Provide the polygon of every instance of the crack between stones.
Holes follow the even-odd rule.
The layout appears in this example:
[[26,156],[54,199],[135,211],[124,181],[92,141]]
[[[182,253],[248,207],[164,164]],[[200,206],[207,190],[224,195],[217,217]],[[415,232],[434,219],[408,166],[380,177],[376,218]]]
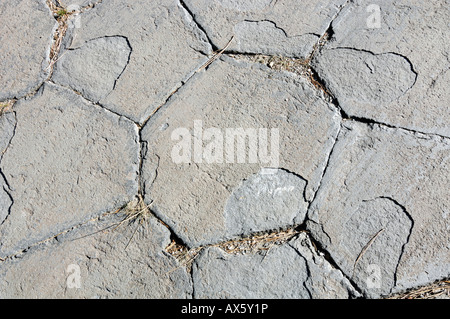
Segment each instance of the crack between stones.
[[[10,185],[9,184],[6,178],[6,177],[0,167],[0,175],[3,179],[5,182],[6,187],[3,187],[3,189],[10,199],[11,200],[11,204],[9,205],[7,213],[5,217],[1,223],[0,222],[0,227],[5,223],[10,215],[12,210],[12,206],[14,205],[14,199],[11,193]],[[0,260],[2,259],[1,257]]]
[[359,287],[353,280],[353,279],[346,274],[338,265],[334,260],[329,252],[324,248],[320,242],[316,240],[310,232],[308,232],[308,236],[311,241],[311,242],[319,255],[323,256],[328,263],[336,270],[340,272],[344,278],[346,278],[351,285],[353,289],[358,292],[361,296],[365,296],[364,295],[362,291]]
[[[0,263],[17,257],[26,253],[31,249],[43,244],[50,242],[52,240],[58,241],[57,237],[68,233],[80,227],[81,227],[90,222],[96,221],[111,214],[114,214],[117,210],[115,211],[110,211],[102,213],[95,217],[93,217],[88,220],[81,222],[77,224],[48,237],[31,244],[25,248],[17,250],[17,251],[4,257],[0,257]],[[78,239],[84,238],[97,233],[96,231],[95,233],[86,235]],[[119,211],[125,207],[125,204],[119,208]],[[99,232],[104,230],[100,230]]]
[[203,32],[208,42],[213,50],[216,51],[220,49],[214,45],[211,40],[208,34],[201,24],[196,20],[195,15],[186,4],[183,0],[179,0],[180,7],[189,15],[194,23],[201,32]]
[[307,277],[303,283],[303,286],[307,292],[309,296],[309,299],[313,299],[313,295],[311,291],[308,287],[307,285],[307,281],[312,275],[310,267],[307,259],[296,249],[292,246],[290,245],[300,257],[304,260],[305,264],[306,271]]
[[77,47],[73,48],[67,48],[66,51],[73,51],[78,50],[88,43],[92,41],[93,41],[105,38],[122,38],[125,40],[130,51],[128,55],[127,60],[123,68],[114,81],[113,87],[110,92],[103,97],[102,99],[106,98],[115,90],[117,83],[122,75],[125,71],[130,62],[133,49],[129,40],[127,36],[121,35],[108,35],[106,36],[102,36],[95,38],[90,39],[86,41],[81,45]]
[[47,67],[49,73],[46,79],[47,80],[51,79],[53,72],[53,67],[60,57],[59,55],[63,41],[67,31],[68,27],[68,22],[71,15],[77,14],[81,14],[101,3],[104,0],[98,0],[98,1],[79,8],[79,11],[68,12],[66,7],[58,0],[44,0],[47,6],[57,22],[57,25],[52,36],[52,43],[48,52],[47,60],[49,61],[49,65]]
[[[383,122],[370,118],[363,117],[350,115],[345,112],[340,105],[338,100],[328,89],[325,82],[321,79],[319,75],[312,66],[309,66],[311,70],[311,75],[312,81],[317,90],[318,86],[324,93],[327,102],[330,102],[336,109],[339,113],[342,121],[354,121],[365,124],[370,125],[378,125],[389,128],[394,129],[398,129],[410,134],[415,135],[419,134],[431,137],[435,137],[447,140],[450,140],[450,137],[443,135],[435,133],[430,133],[412,129]],[[417,80],[417,73],[413,70],[412,70],[416,75]],[[373,54],[371,51],[367,51],[368,52]],[[412,88],[413,84],[408,90]]]
[[[10,215],[12,210],[12,206],[14,205],[14,199],[11,193],[11,187],[5,175],[2,170],[1,165],[0,166],[0,174],[3,179],[5,183],[6,187],[3,187],[3,189],[11,200],[11,204],[8,208],[8,213],[0,224],[0,227],[4,224]],[[12,135],[7,145],[0,155],[0,165],[4,154],[6,153],[9,147],[10,146],[15,135],[16,134],[17,122],[16,112],[12,111],[12,113],[14,117],[14,121],[15,121]],[[14,103],[10,106],[13,107]]]
[[305,182],[305,186],[302,193],[303,199],[305,203],[309,203],[309,202],[306,195],[307,189],[309,183],[308,180],[303,177],[297,173],[296,173],[285,168],[279,168],[277,169],[288,173],[293,175],[302,180]]
[[401,208],[403,212],[411,222],[411,226],[409,230],[409,233],[405,242],[402,246],[401,248],[401,252],[398,259],[395,269],[394,274],[394,283],[389,292],[391,294],[393,290],[397,285],[397,271],[404,253],[406,245],[408,244],[415,224],[414,220],[404,205],[400,204],[399,202],[392,198],[387,196],[381,196],[374,199],[380,198],[383,199],[387,199],[391,201],[397,205]]
[[322,182],[330,164],[330,162],[336,146],[338,142],[340,133],[342,129],[342,120],[339,126],[338,130],[334,139],[332,147],[331,147],[325,162],[325,165],[318,183],[317,189],[315,191],[311,201],[310,201],[308,206],[307,209],[307,216],[309,216],[309,212],[312,204],[315,200],[318,193],[322,185]]
[[437,138],[448,141],[450,140],[450,136],[440,135],[440,134],[424,132],[390,124],[378,121],[370,118],[355,116],[348,115],[345,111],[341,110],[341,114],[344,121],[348,121],[348,120],[366,124],[370,126],[377,125],[391,129],[395,129],[403,131],[406,133],[414,135],[422,135],[434,138]]
[[90,104],[92,104],[105,110],[108,112],[117,116],[125,119],[133,123],[140,129],[141,125],[125,115],[119,113],[112,110],[98,102],[96,102],[92,101],[87,98],[81,93],[70,87],[62,85],[58,83],[56,83],[51,80],[47,80],[46,82],[59,87],[70,90],[81,97],[84,101]]
[[[367,124],[375,124],[386,127],[391,128],[399,129],[414,135],[419,134],[432,137],[437,137],[443,139],[450,139],[450,137],[435,133],[429,133],[381,122],[374,119],[350,115],[345,112],[340,105],[338,100],[328,89],[325,82],[319,75],[312,66],[308,62],[308,66],[310,70],[310,80],[316,89],[319,88],[323,91],[325,95],[331,104],[333,104],[340,114],[342,121],[350,120]],[[409,91],[415,84],[417,80],[418,74],[414,69],[412,62],[404,55],[394,52],[386,52],[377,54],[368,50],[358,49],[350,47],[336,47],[329,50],[342,49],[347,49],[362,52],[369,53],[373,55],[387,54],[391,54],[399,56],[406,60],[415,76],[414,82],[405,92]],[[322,41],[327,41],[333,37],[334,32],[332,26],[334,21],[345,6],[351,1],[349,0],[343,5],[339,11],[333,18],[328,27],[326,32],[322,35],[316,46],[320,50],[324,43],[319,43]],[[314,49],[312,54],[308,59],[310,63],[318,51]]]
[[[145,126],[150,119],[161,109],[165,106],[172,100],[173,96],[177,94],[198,72],[202,67],[204,63],[203,63],[199,67],[192,71],[185,79],[181,80],[181,84],[174,89],[169,94],[164,100],[164,101],[157,106],[146,118],[139,126],[141,127]],[[183,0],[179,0],[180,7],[189,15],[197,28],[204,34],[206,39],[208,43],[214,51],[220,50],[214,46],[205,30],[202,27],[196,20],[194,15],[184,2]],[[204,52],[202,52],[197,49],[190,47],[195,51],[202,55],[207,56]]]
[[[289,36],[285,30],[277,25],[277,23],[269,19],[254,20],[248,19],[244,19],[242,22],[258,23],[263,22],[268,22],[272,24],[273,24],[274,28],[281,31],[286,38],[291,38],[301,37],[307,35],[313,35],[319,38],[320,38],[320,35],[315,33],[310,32],[297,35],[295,35]],[[236,51],[235,53],[240,53]]]
[[151,112],[144,121],[140,124],[136,123],[141,127],[144,127],[151,118],[161,109],[166,106],[179,91],[196,75],[197,71],[198,70],[194,70],[185,80],[182,80],[180,85],[175,88],[165,99],[162,103]]
[[[142,139],[142,129],[140,128],[138,129],[138,133],[140,148],[139,160],[138,181],[138,194],[145,198],[145,182],[142,177],[143,173],[143,167],[144,161],[146,157],[148,149],[148,143]],[[156,180],[157,173],[157,169],[155,173],[156,174],[155,178]],[[158,167],[159,165],[159,156],[158,158]],[[152,183],[154,182],[153,180]]]

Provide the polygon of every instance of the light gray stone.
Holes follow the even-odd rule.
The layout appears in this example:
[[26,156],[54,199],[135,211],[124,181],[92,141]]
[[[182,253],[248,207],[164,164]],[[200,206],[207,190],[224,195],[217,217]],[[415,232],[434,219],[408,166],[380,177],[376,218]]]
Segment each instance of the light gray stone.
[[164,253],[163,249],[170,243],[170,234],[165,226],[151,216],[142,224],[138,221],[123,224],[114,229],[124,216],[109,215],[98,220],[91,221],[53,239],[48,242],[32,248],[26,252],[0,264],[0,297],[5,298],[147,298],[187,298],[191,296],[192,290],[191,280],[184,267],[178,264],[174,258]]
[[72,91],[50,84],[45,84],[38,94],[31,99],[18,101],[14,106],[17,123],[14,135],[0,163],[0,168],[11,189],[10,194],[14,202],[11,208],[11,212],[0,228],[2,240],[0,247],[1,255],[6,256],[35,242],[46,238],[100,213],[127,203],[137,192],[137,175],[139,164],[139,144],[136,124],[87,102]]
[[69,50],[61,56],[57,63],[52,77],[53,81],[64,86],[67,86],[79,92],[86,98],[96,103],[108,95],[114,88],[117,81],[127,66],[129,58],[131,53],[131,49],[127,41],[124,37],[114,36],[112,37],[105,37],[91,40],[80,47]]
[[361,294],[357,291],[346,277],[338,270],[331,265],[322,253],[318,252],[308,235],[304,231],[298,235],[297,238],[289,242],[289,245],[293,247],[305,260],[308,272],[308,277],[305,282],[305,286],[309,291],[312,299],[344,299],[361,297]]
[[287,225],[294,224],[296,220],[303,221],[306,214],[307,203],[302,195],[306,186],[306,182],[304,179],[279,169],[277,172],[268,174],[261,171],[241,183],[231,194],[226,204],[224,213],[226,222],[227,233],[231,235],[247,235],[257,232],[270,229],[278,225]]
[[[162,109],[143,128],[141,138],[146,144],[147,152],[144,157],[142,169],[142,188],[145,192],[145,199],[163,221],[169,225],[185,243],[191,246],[201,245],[232,237],[236,232],[275,229],[302,222],[306,208],[306,202],[311,200],[317,188],[330,151],[339,128],[339,116],[333,106],[325,102],[308,82],[292,74],[272,71],[258,64],[239,63],[228,58],[228,62],[217,61],[204,72],[199,73]],[[268,168],[283,169],[271,177],[264,177],[260,171]],[[240,144],[239,139],[227,131],[242,137],[253,136],[246,144]],[[258,197],[258,190],[268,192]],[[237,230],[232,225],[243,223]],[[279,139],[273,139],[278,129]],[[228,145],[234,145],[231,152]],[[258,212],[259,207],[265,211]]]
[[294,240],[281,246],[274,246],[269,250],[264,252],[244,255],[236,255],[228,254],[216,247],[206,248],[194,262],[193,271],[194,298],[268,298],[287,299],[294,298],[307,299],[311,298],[318,299],[332,298],[334,299],[355,297],[359,295],[344,276],[315,251],[306,233],[302,233]]
[[[326,45],[313,64],[320,76],[336,97],[343,110],[350,116],[373,119],[380,122],[421,132],[450,136],[450,118],[446,101],[450,100],[449,91],[446,86],[450,79],[449,42],[444,40],[450,38],[448,2],[441,0],[423,2],[416,1],[387,0],[374,2],[369,0],[358,0],[348,3],[332,23],[333,37]],[[380,19],[376,19],[378,11]]]
[[186,5],[192,13],[195,19],[203,28],[214,45],[218,48],[224,47],[234,34],[235,39],[230,45],[229,50],[245,53],[253,53],[299,57],[306,58],[312,51],[314,45],[322,34],[324,34],[332,20],[346,1],[342,0],[325,1],[319,0],[312,0],[299,2],[294,0],[284,0],[276,1],[272,0],[258,1],[232,0],[184,0]]
[[261,254],[243,255],[229,255],[218,248],[208,248],[194,261],[193,270],[194,298],[218,298],[225,299],[246,298],[253,299],[257,298],[298,299],[305,299],[310,297],[309,293],[304,284],[308,275],[304,258],[288,245],[274,247],[265,255]]
[[[120,0],[104,1],[80,15],[79,28],[73,28],[68,31],[67,47],[74,48],[82,47],[92,40],[107,37],[118,36],[126,38],[131,49],[131,55],[125,69],[116,82],[113,90],[99,101],[103,106],[136,122],[143,123],[159,106],[163,104],[173,91],[182,85],[193,73],[200,66],[207,60],[206,56],[211,50],[204,35],[198,28],[184,9],[175,0],[167,1],[146,1],[142,0],[125,3]],[[88,79],[90,72],[80,64],[79,71],[81,77]],[[68,77],[72,76],[71,72],[67,72]],[[103,54],[101,59],[108,59]]]
[[2,58],[0,60],[0,101],[12,98],[18,98],[27,94],[38,88],[47,76],[48,54],[52,41],[52,35],[56,22],[52,16],[50,11],[43,0],[21,0],[13,2],[7,1],[0,2],[0,13],[2,22],[0,26],[0,54]]
[[378,55],[368,52],[350,49],[331,49],[323,52],[320,58],[320,64],[317,70],[318,74],[333,74],[337,76],[331,76],[327,82],[327,88],[331,90],[341,105],[359,105],[362,107],[366,105],[385,105],[393,102],[406,93],[414,84],[416,80],[416,75],[412,68],[410,63],[404,58],[396,54],[388,53]]
[[[345,251],[343,260],[359,262],[342,264],[342,268],[354,278],[359,287],[367,287],[367,294],[372,297],[388,294],[395,283],[395,277],[396,269],[402,254],[404,246],[408,242],[413,222],[408,213],[392,199],[382,197],[370,200],[363,200],[359,207],[349,214],[342,231],[344,235],[340,237],[338,245]],[[370,241],[370,249],[365,247]]]
[[234,29],[234,34],[236,37],[235,51],[242,53],[253,53],[273,55],[279,55],[293,57],[300,57],[305,58],[310,54],[314,45],[318,40],[318,36],[313,34],[306,34],[292,37],[288,37],[283,29],[277,27],[275,23],[271,21],[264,21],[244,21],[237,23]]
[[448,277],[450,268],[448,211],[450,206],[448,189],[439,185],[449,185],[449,155],[450,146],[447,139],[419,134],[412,134],[404,130],[388,128],[376,125],[370,126],[355,122],[346,122],[340,133],[318,192],[308,212],[309,219],[308,226],[314,238],[319,241],[330,254],[337,264],[359,287],[367,297],[374,297],[432,282],[437,279]]

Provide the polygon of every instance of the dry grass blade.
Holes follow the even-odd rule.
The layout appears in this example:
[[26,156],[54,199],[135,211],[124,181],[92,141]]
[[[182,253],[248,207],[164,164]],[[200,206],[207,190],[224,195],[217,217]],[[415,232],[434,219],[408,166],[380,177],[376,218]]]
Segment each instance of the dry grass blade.
[[139,226],[143,225],[146,220],[147,220],[151,213],[150,208],[151,203],[148,205],[146,205],[141,195],[139,195],[136,199],[130,202],[125,206],[120,208],[113,212],[110,212],[103,215],[118,214],[125,214],[125,216],[122,220],[97,231],[72,240],[77,240],[103,232],[112,228],[112,231],[114,231],[119,227],[128,221],[133,222],[138,222],[138,224],[129,240],[126,245],[125,249],[128,247],[137,230]]
[[356,265],[358,262],[362,257],[375,240],[384,230],[385,229],[380,229],[371,239],[363,248],[357,258],[354,264],[353,269],[353,274],[356,266]]
[[443,297],[444,294],[446,298],[450,299],[450,279],[439,281],[427,286],[425,286],[405,292],[388,297],[387,299],[433,299],[439,297]]
[[11,101],[0,102],[0,116],[11,111],[11,107],[15,103],[10,100]]
[[167,274],[168,274],[181,267],[184,266],[189,270],[193,262],[202,250],[209,247],[217,247],[229,254],[234,254],[234,255],[260,252],[265,251],[264,259],[267,254],[272,247],[283,244],[301,232],[294,229],[290,229],[282,231],[250,236],[243,238],[228,241],[189,249],[173,240],[167,247],[165,252],[167,252],[178,260],[180,266],[170,270]]
[[278,232],[274,232],[266,234],[256,235],[240,239],[235,240],[231,240],[221,243],[213,245],[212,246],[221,248],[221,249],[230,254],[238,254],[253,253],[259,251],[266,251],[270,250],[273,246],[282,244],[286,242],[299,233],[300,232],[293,229],[289,229],[287,230]]
[[2,102],[0,102],[0,116],[11,111],[12,107],[14,104],[16,100],[12,99],[13,100],[9,100]]
[[210,65],[213,62],[221,56],[230,45],[232,41],[234,38],[234,36],[232,36],[232,37],[223,49],[222,49],[218,52],[217,52],[200,67],[196,72],[198,72],[204,69]]

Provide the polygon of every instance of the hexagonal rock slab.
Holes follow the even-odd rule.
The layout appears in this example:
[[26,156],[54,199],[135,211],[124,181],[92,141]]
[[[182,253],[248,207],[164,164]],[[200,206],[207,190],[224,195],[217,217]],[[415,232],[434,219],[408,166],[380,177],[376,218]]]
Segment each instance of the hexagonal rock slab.
[[235,39],[228,49],[242,53],[257,53],[275,55],[280,55],[305,58],[311,53],[314,45],[322,34],[324,34],[333,18],[345,2],[344,0],[323,1],[319,0],[312,0],[300,3],[294,0],[275,1],[271,0],[258,1],[238,0],[184,0],[185,4],[193,14],[195,19],[206,32],[214,45],[219,48],[223,47],[234,35]]
[[163,221],[170,225],[181,239],[190,246],[202,245],[232,237],[302,223],[306,208],[317,188],[330,151],[339,128],[339,116],[332,105],[326,103],[307,81],[292,74],[273,71],[257,63],[253,64],[226,59],[227,61],[217,61],[205,72],[199,73],[189,81],[167,105],[152,117],[140,134],[148,149],[143,161],[142,178],[146,202],[153,201],[152,208]]
[[297,218],[303,220],[304,214],[298,217],[299,212],[306,213],[307,205],[302,195],[306,186],[306,181],[291,173],[280,170],[274,174],[265,174],[263,171],[251,176],[240,184],[232,193],[225,206],[224,215],[226,222],[227,233],[236,236],[241,234],[250,233],[266,229],[274,228],[274,225],[288,225]]
[[307,224],[314,238],[321,242],[341,269],[361,288],[368,297],[376,297],[409,288],[415,287],[448,277],[450,266],[450,238],[448,214],[450,207],[448,188],[443,185],[449,185],[449,158],[450,144],[448,139],[409,133],[403,130],[376,126],[371,127],[357,122],[345,122],[345,127],[341,131],[319,190],[307,216],[312,220]]
[[[163,104],[173,91],[192,75],[194,71],[207,60],[206,54],[210,52],[210,46],[206,41],[205,35],[201,32],[184,9],[174,0],[168,1],[164,0],[152,1],[139,0],[129,4],[119,0],[101,2],[93,8],[80,15],[79,24],[80,28],[70,29],[68,34],[73,34],[73,41],[69,47],[76,48],[87,45],[91,40],[105,37],[120,36],[126,38],[132,51],[127,66],[115,84],[114,90],[105,96],[101,95],[100,104],[116,113],[126,116],[136,122],[143,123],[153,111]],[[83,87],[89,87],[89,70],[81,69],[79,74],[88,80],[82,82]],[[83,64],[78,68],[85,68]],[[69,78],[72,73],[68,72]]]
[[8,1],[2,1],[0,4],[0,13],[2,22],[0,26],[0,54],[2,58],[0,60],[0,101],[12,98],[18,98],[23,96],[38,88],[44,80],[47,74],[45,69],[48,64],[48,52],[52,42],[52,33],[56,23],[44,1],[38,0],[19,0],[14,2]]
[[25,253],[0,264],[0,297],[5,298],[188,298],[193,293],[191,280],[185,269],[176,262],[174,258],[161,252],[170,242],[170,235],[167,229],[153,217],[149,219],[134,232],[139,222],[130,224],[124,223],[113,231],[101,231],[109,226],[114,226],[123,219],[119,216],[109,215],[76,228],[46,243],[32,248]]
[[371,0],[364,1],[358,0],[347,4],[332,24],[333,39],[327,43],[322,53],[318,55],[314,65],[319,75],[329,87],[330,91],[334,94],[343,110],[350,116],[373,119],[380,122],[421,132],[450,136],[450,114],[445,101],[450,100],[447,84],[450,79],[449,42],[444,40],[450,37],[448,23],[450,16],[447,1],[410,1],[406,2],[395,0],[377,1],[375,5]]
[[217,247],[206,248],[195,261],[193,267],[194,298],[300,298],[304,299],[309,298],[319,299],[330,298],[345,298],[354,297],[359,295],[353,288],[347,279],[337,270],[333,268],[323,257],[316,253],[309,238],[305,233],[301,233],[298,238],[287,244],[273,247],[268,251],[261,254],[239,255],[229,255]]
[[117,81],[127,66],[131,52],[131,49],[125,37],[114,36],[90,40],[81,47],[69,50],[59,58],[52,77],[53,81],[64,86],[68,86],[82,94],[86,98],[93,102],[97,102],[108,95],[114,88]]
[[0,233],[2,240],[0,248],[1,256],[9,255],[19,249],[23,249],[36,242],[58,233],[102,212],[111,210],[131,200],[137,192],[137,175],[139,164],[139,145],[137,129],[135,124],[106,110],[88,103],[72,91],[50,84],[45,84],[34,98],[17,102],[14,107],[17,123],[14,135],[0,163],[0,168],[11,189],[10,194],[14,203],[8,216],[0,228]]

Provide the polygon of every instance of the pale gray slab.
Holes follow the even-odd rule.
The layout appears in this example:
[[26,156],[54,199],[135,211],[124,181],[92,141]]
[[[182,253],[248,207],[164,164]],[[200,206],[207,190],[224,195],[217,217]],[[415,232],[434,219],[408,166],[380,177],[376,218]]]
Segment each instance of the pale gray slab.
[[0,101],[13,98],[18,98],[30,93],[39,87],[45,79],[48,74],[48,55],[52,41],[53,30],[56,26],[56,22],[47,6],[44,0],[20,0],[16,1],[2,1],[0,4],[0,18],[2,22],[0,26]]
[[[95,98],[100,97],[100,103],[112,111],[125,116],[136,122],[143,123],[153,111],[163,104],[173,91],[191,76],[193,72],[207,60],[206,54],[210,53],[211,49],[204,35],[198,28],[184,8],[176,0],[164,1],[145,1],[141,0],[130,3],[125,3],[119,0],[101,2],[93,8],[81,14],[78,21],[79,27],[72,27],[68,32],[71,36],[66,42],[66,47],[73,48],[81,48],[95,39],[107,37],[122,37],[126,39],[131,50],[128,63],[119,78],[114,85],[114,90],[107,92],[112,87],[108,81],[108,90],[104,90],[105,95],[96,89]],[[80,70],[75,70],[84,80],[82,85],[91,89],[89,76],[92,71],[86,69],[84,65],[79,65]],[[100,61],[102,65],[107,66],[109,58],[102,55]],[[71,72],[66,73],[71,78]],[[97,47],[96,51],[102,49]]]
[[99,220],[92,221],[58,237],[23,254],[0,264],[0,297],[5,298],[49,298],[53,299],[70,298],[189,298],[192,293],[191,279],[184,267],[178,264],[173,257],[166,254],[162,251],[170,242],[170,235],[167,229],[152,216],[142,224],[138,221],[131,223],[124,223],[117,228],[111,227],[105,231],[107,226],[116,226],[125,216],[110,215]]
[[270,0],[258,1],[236,0],[184,0],[185,4],[192,13],[195,19],[207,33],[209,38],[217,48],[222,48],[233,36],[235,37],[228,49],[242,53],[255,53],[306,58],[312,51],[315,44],[327,29],[333,18],[339,11],[346,1],[342,0],[325,1],[319,0],[298,1],[292,0]]
[[[339,116],[333,106],[323,100],[308,82],[290,73],[273,72],[259,64],[239,63],[229,58],[228,62],[218,61],[205,72],[200,73],[187,84],[171,102],[146,124],[141,135],[147,149],[143,163],[142,178],[146,201],[153,201],[152,207],[165,222],[169,224],[188,245],[206,244],[237,235],[278,228],[302,223],[307,205],[317,188],[330,151],[339,127]],[[236,153],[230,162],[227,156],[232,153],[227,151],[227,129],[233,132],[249,130],[256,132],[262,129],[263,134],[256,133],[258,142],[256,148],[246,144],[241,146],[236,142],[236,151],[245,156],[241,163]],[[278,163],[266,162],[264,156],[257,156],[254,162],[250,161],[250,154],[257,154],[257,150],[271,154],[278,154]],[[274,168],[277,176],[265,177],[262,168]],[[208,156],[211,145],[215,145],[219,156]],[[279,133],[279,140],[272,142],[275,128]],[[260,143],[260,136],[267,138],[267,144]],[[186,162],[178,162],[178,154]]]
[[194,262],[193,271],[194,298],[245,298],[307,299],[311,298],[320,299],[326,299],[331,298],[336,299],[357,297],[359,294],[342,274],[331,266],[325,259],[316,252],[309,238],[305,233],[301,233],[298,237],[287,244],[272,247],[270,250],[259,253],[240,255],[234,255],[228,254],[216,247],[206,248]]
[[372,119],[376,121],[421,132],[450,136],[450,115],[448,111],[449,91],[446,86],[450,79],[450,62],[448,58],[450,31],[448,24],[450,13],[448,1],[409,1],[387,0],[374,2],[369,0],[359,0],[348,3],[332,23],[333,37],[326,45],[313,64],[319,75],[325,82],[338,101],[343,110],[350,116]]
[[137,193],[137,177],[139,162],[139,144],[137,128],[134,123],[109,112],[84,100],[72,91],[50,84],[45,84],[40,92],[31,99],[18,101],[14,106],[17,122],[14,136],[0,163],[0,167],[11,189],[10,193],[14,201],[11,212],[0,229],[2,239],[0,251],[3,256],[27,247],[32,243],[46,238],[85,220],[89,217],[118,207],[132,199]]
[[449,163],[450,145],[447,139],[409,133],[403,130],[381,127],[376,125],[372,127],[356,122],[347,122],[340,134],[318,193],[308,212],[308,216],[312,221],[307,224],[313,235],[332,256],[341,269],[370,297],[377,297],[396,291],[430,283],[438,279],[448,277],[450,268],[449,245],[450,239],[448,213],[450,205],[448,187],[440,187],[449,184]]

